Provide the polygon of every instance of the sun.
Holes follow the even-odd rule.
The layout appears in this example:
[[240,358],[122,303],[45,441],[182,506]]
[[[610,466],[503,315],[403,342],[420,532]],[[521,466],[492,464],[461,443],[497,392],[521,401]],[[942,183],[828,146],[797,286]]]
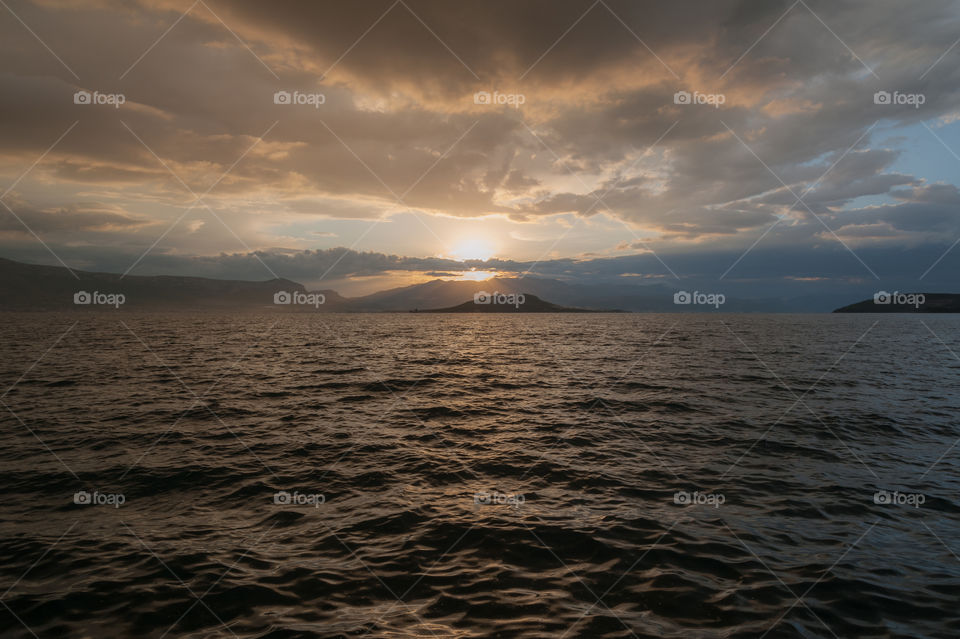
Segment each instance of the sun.
[[460,261],[471,260],[487,260],[494,256],[495,250],[490,242],[482,238],[470,238],[461,241],[455,246],[452,252],[452,258]]
[[489,270],[480,270],[473,269],[461,273],[454,279],[461,281],[473,281],[477,282],[481,281],[485,281],[498,276],[498,272]]

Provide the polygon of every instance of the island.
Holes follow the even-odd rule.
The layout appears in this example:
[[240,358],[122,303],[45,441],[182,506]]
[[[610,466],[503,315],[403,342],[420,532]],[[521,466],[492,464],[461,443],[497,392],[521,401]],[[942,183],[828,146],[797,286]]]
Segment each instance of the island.
[[546,301],[532,294],[524,293],[525,294],[493,295],[477,295],[474,299],[452,307],[423,310],[413,310],[412,313],[605,313],[621,311],[595,310],[560,306]]
[[930,293],[881,293],[870,299],[865,300],[834,310],[833,313],[960,313],[960,294]]

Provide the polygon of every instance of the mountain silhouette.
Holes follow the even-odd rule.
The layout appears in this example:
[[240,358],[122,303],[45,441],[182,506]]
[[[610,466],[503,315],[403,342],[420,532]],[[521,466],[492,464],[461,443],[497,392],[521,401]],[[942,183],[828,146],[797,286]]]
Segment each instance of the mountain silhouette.
[[903,294],[895,293],[893,294],[879,294],[878,298],[868,299],[836,309],[833,313],[960,313],[960,294],[926,293],[919,293]]
[[[65,310],[105,310],[102,304],[77,304],[74,297],[79,294],[110,296],[122,295],[124,299],[121,309],[130,310],[253,310],[284,306],[274,304],[274,295],[279,292],[308,294],[303,285],[284,279],[257,282],[174,276],[122,276],[118,274],[89,272],[74,270],[73,274],[64,267],[31,265],[0,258],[0,310],[16,311]],[[334,291],[323,291],[325,311],[344,306],[344,299]]]
[[[530,309],[547,308],[544,295],[561,302],[554,310],[540,312],[570,312],[567,307],[609,308],[624,302],[624,296],[609,295],[589,296],[590,287],[541,278],[493,278],[485,281],[439,280],[385,290],[361,297],[347,298],[332,290],[310,291],[302,284],[286,279],[261,281],[224,280],[186,276],[143,276],[69,270],[61,266],[32,265],[0,258],[0,311],[105,310],[114,308],[96,304],[76,304],[73,297],[78,294],[123,295],[124,301],[119,310],[172,311],[266,311],[291,312],[404,312],[416,309],[440,309],[454,306],[487,289],[503,295],[524,293],[530,301]],[[630,310],[662,310],[669,291],[650,288],[641,299],[634,293]],[[290,297],[320,294],[324,299],[322,304],[303,303],[276,304],[273,296],[285,293]]]
[[492,295],[479,296],[474,299],[452,307],[419,311],[415,310],[414,312],[432,313],[573,313],[604,312],[585,309],[559,306],[541,299],[532,293],[503,295],[503,302]]
[[[123,304],[116,310],[169,311],[293,312],[405,312],[417,309],[450,312],[502,312],[486,310],[451,310],[479,294],[526,295],[532,304],[526,312],[572,312],[578,309],[619,309],[626,312],[651,312],[664,313],[717,311],[712,307],[674,304],[674,296],[680,286],[628,283],[612,281],[567,281],[538,277],[496,277],[485,280],[457,279],[440,279],[389,289],[358,297],[345,297],[332,290],[308,290],[303,284],[287,279],[251,281],[184,276],[145,276],[71,270],[61,266],[32,265],[0,258],[0,311],[108,310],[99,303],[75,304],[74,296],[83,293],[105,297],[123,295]],[[814,297],[789,300],[736,298],[732,294],[720,312],[806,312],[831,310],[843,300],[824,301]],[[554,304],[559,310],[537,311],[541,304]],[[274,296],[286,299],[291,303],[275,303]]]

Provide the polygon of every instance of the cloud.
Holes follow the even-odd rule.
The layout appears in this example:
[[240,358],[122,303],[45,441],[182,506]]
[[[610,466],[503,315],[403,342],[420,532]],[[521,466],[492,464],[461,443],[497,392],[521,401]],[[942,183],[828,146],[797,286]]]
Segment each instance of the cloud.
[[105,232],[134,229],[150,224],[149,220],[139,219],[131,216],[120,208],[96,202],[82,202],[55,209],[38,209],[28,203],[13,196],[8,196],[8,201],[4,201],[12,213],[4,209],[4,214],[0,216],[0,232],[20,234],[33,238],[33,233],[63,232],[70,234],[77,232],[90,231]]
[[[906,11],[894,0],[808,1],[717,0],[691,9],[684,3],[625,1],[492,0],[456,6],[440,0],[329,2],[207,0],[180,19],[186,6],[175,0],[101,0],[81,5],[60,0],[18,1],[10,6],[54,48],[69,70],[15,20],[0,22],[0,171],[10,185],[30,167],[18,189],[30,203],[23,218],[63,251],[70,242],[147,247],[202,193],[205,199],[165,238],[177,248],[158,247],[158,259],[173,260],[177,250],[211,273],[229,272],[234,260],[263,271],[256,259],[222,256],[348,234],[315,229],[314,220],[376,220],[407,209],[429,219],[507,218],[530,228],[517,236],[536,237],[559,215],[617,218],[627,227],[590,242],[571,231],[568,256],[611,249],[623,240],[643,252],[670,255],[694,249],[738,255],[764,233],[762,247],[796,247],[812,256],[825,241],[848,256],[831,231],[859,247],[932,244],[955,232],[956,186],[930,183],[895,134],[925,121],[950,122],[960,110],[960,72],[955,51],[933,65],[954,42],[960,22],[952,2],[932,0]],[[457,271],[429,258],[358,258],[351,251],[336,267],[345,277],[392,270]],[[330,268],[327,254],[269,253],[281,268]],[[74,104],[73,95],[79,89],[124,95],[123,107]],[[476,104],[476,90],[523,94],[523,107]],[[322,106],[274,103],[278,90],[324,94]],[[724,96],[723,106],[675,103],[676,91]],[[924,95],[924,105],[875,103],[876,92]],[[15,220],[1,210],[5,232],[21,235]]]

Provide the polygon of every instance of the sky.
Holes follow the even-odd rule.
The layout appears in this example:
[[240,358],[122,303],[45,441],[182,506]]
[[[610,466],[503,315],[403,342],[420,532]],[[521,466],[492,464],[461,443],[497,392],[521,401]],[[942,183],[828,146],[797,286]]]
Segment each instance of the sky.
[[884,0],[540,1],[365,0],[361,2],[174,0],[2,0],[0,23],[0,256],[35,263],[137,275],[170,274],[261,280],[282,277],[355,295],[440,277],[537,276],[579,281],[729,287],[765,295],[896,289],[960,293],[960,2],[939,0],[908,4]]

